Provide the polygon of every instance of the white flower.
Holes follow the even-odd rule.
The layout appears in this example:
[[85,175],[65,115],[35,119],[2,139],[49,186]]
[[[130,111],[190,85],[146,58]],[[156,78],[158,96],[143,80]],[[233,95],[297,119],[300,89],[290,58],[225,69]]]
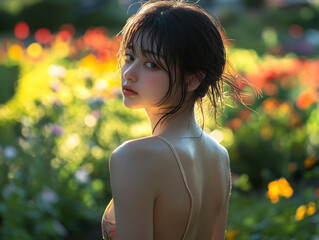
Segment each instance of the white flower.
[[17,155],[17,151],[15,147],[11,146],[6,146],[4,149],[4,155],[7,159],[11,159],[16,157]]
[[88,171],[84,168],[82,167],[78,169],[75,174],[76,180],[81,183],[87,183],[90,179],[90,177]]
[[67,138],[66,143],[67,147],[71,149],[73,149],[79,145],[80,143],[80,138],[78,134],[72,134]]
[[48,71],[48,72],[50,76],[54,76],[62,78],[65,76],[66,70],[63,66],[57,65],[53,65],[53,64],[49,66]]

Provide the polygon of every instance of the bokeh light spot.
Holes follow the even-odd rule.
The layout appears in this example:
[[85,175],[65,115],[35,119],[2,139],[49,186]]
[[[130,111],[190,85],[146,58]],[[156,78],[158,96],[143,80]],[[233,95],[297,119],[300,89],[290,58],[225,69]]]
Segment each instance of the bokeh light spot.
[[14,32],[14,33],[16,37],[17,38],[22,40],[27,38],[29,35],[30,30],[29,29],[29,25],[28,27],[27,23],[23,22],[19,22],[15,25]]
[[296,104],[298,108],[302,110],[306,109],[312,104],[316,101],[316,92],[312,89],[307,89],[299,95],[296,101]]
[[73,37],[75,33],[75,27],[71,24],[65,24],[61,26],[60,29],[62,31],[66,31]]
[[22,58],[23,54],[23,50],[21,46],[14,44],[16,45],[12,45],[9,49],[8,52],[9,57],[13,60],[16,61],[18,61]]
[[46,28],[41,28],[37,30],[35,34],[35,40],[40,43],[44,44],[48,44],[51,41],[52,37],[50,30]]
[[292,38],[297,39],[298,39],[302,38],[303,34],[303,29],[300,25],[294,24],[292,24],[289,28],[289,34]]
[[27,51],[28,55],[31,57],[36,58],[40,56],[43,51],[41,44],[37,43],[32,43],[32,44],[28,46]]

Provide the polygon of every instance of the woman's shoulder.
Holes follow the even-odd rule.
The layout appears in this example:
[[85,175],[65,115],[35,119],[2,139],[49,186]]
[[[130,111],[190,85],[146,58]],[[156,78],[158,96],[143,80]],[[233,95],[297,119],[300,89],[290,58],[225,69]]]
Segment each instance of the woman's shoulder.
[[132,154],[136,155],[137,154],[143,154],[145,157],[145,154],[150,153],[148,152],[153,153],[160,150],[159,146],[158,148],[158,144],[159,140],[155,137],[151,136],[150,137],[146,137],[130,140],[125,141],[112,152],[112,155],[115,155],[128,156],[132,157]]
[[221,157],[227,161],[229,161],[229,159],[228,150],[221,144],[215,139],[210,135],[204,132],[206,145],[208,145],[208,149],[209,149],[214,153]]
[[[160,146],[160,140],[154,137],[146,137],[143,138],[126,141],[113,151],[109,159],[111,182],[113,183],[113,187],[120,185],[125,182],[130,183],[129,186],[139,186],[142,184],[145,188],[156,190],[160,184],[158,180],[165,172],[165,167],[162,163],[163,157],[165,153]],[[123,188],[126,189],[127,185]]]
[[163,152],[163,148],[161,144],[160,145],[160,140],[155,137],[151,136],[149,137],[145,137],[126,141],[123,143],[112,152],[110,159],[110,164],[114,163],[118,164],[122,163],[123,165],[130,166],[130,165],[137,166],[137,165],[145,167],[150,167],[154,168],[159,161],[158,160],[162,158]]

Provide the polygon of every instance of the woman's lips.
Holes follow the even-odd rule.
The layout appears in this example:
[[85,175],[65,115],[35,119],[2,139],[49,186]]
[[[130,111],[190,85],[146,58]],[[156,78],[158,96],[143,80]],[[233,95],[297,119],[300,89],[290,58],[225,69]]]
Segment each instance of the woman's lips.
[[137,91],[136,93],[135,90],[132,88],[128,86],[125,86],[124,84],[123,90],[123,94],[127,96],[133,96],[137,95]]

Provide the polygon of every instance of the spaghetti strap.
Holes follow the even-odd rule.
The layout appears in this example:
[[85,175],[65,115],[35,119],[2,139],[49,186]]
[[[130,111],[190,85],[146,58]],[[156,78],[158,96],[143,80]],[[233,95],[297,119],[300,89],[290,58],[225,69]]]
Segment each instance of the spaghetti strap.
[[180,160],[180,159],[175,148],[174,147],[167,139],[161,136],[157,135],[154,136],[157,137],[161,139],[168,144],[171,149],[173,152],[177,161],[179,168],[183,178],[184,182],[185,185],[190,198],[190,200],[191,206],[187,223],[184,233],[182,237],[182,240],[184,240],[187,232],[190,225],[190,221],[192,216],[193,210],[193,199],[192,194],[188,185],[185,172]]

